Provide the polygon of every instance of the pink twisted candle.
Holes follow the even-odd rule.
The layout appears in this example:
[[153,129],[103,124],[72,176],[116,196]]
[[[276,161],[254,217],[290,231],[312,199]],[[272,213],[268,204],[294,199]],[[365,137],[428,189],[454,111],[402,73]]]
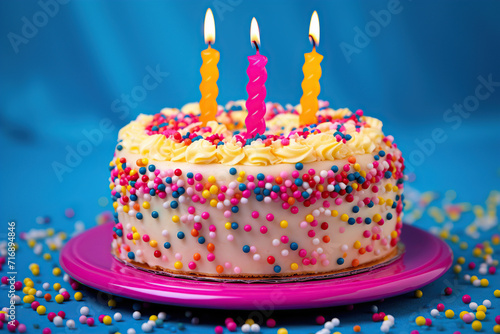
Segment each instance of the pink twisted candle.
[[266,131],[266,126],[264,118],[266,111],[266,106],[264,100],[266,96],[266,92],[265,83],[267,79],[267,72],[265,66],[267,63],[267,57],[261,55],[257,48],[257,54],[248,57],[249,63],[250,63],[247,69],[247,74],[249,78],[249,81],[246,87],[248,98],[245,105],[248,111],[248,114],[245,120],[247,131],[246,138],[251,138],[258,134],[262,134]]

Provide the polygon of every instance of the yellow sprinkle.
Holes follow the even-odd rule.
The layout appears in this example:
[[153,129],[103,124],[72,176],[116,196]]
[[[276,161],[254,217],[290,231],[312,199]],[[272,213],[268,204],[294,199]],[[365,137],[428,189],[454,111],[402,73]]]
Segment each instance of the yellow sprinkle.
[[227,230],[230,230],[231,228],[231,223],[230,222],[226,222],[225,225],[224,225]]
[[32,288],[34,287],[34,283],[33,281],[29,279],[30,280],[25,280],[25,283],[26,287]]
[[31,295],[35,295],[36,293],[36,289],[32,288],[27,288],[29,289],[28,294]]
[[493,327],[494,333],[500,333],[500,325],[496,325]]
[[291,267],[292,270],[297,270],[298,268],[298,264],[296,263],[292,263],[290,267]]
[[239,176],[243,177],[243,175],[244,177],[246,173],[245,172],[245,171],[240,171],[239,174]]
[[150,320],[155,321],[159,318],[155,315],[151,315],[149,319]]
[[61,289],[61,285],[60,283],[56,283],[53,285],[53,289],[56,291],[59,291]]
[[479,320],[484,320],[486,316],[485,312],[481,311],[477,311],[476,314],[476,318]]
[[445,315],[448,318],[453,318],[455,314],[454,315],[454,311],[449,309],[450,310],[446,310]]
[[356,250],[357,249],[361,248],[361,244],[360,241],[356,241],[353,246]]
[[494,291],[494,295],[496,298],[500,298],[500,289],[499,291],[498,289]]
[[177,269],[182,269],[183,265],[182,262],[178,261],[177,260],[174,264],[174,267]]
[[35,300],[35,296],[31,295],[27,295],[23,297],[23,302],[26,303],[30,304]]
[[277,334],[288,334],[288,330],[285,328],[280,328],[279,330],[278,328]]
[[288,226],[288,222],[286,220],[282,220],[280,223],[280,227],[283,228],[287,228]]
[[216,185],[212,185],[209,190],[211,194],[215,194],[214,195],[218,193],[219,189]]
[[178,223],[180,220],[179,216],[175,215],[173,217],[172,215],[172,220],[174,223]]
[[39,305],[36,310],[36,312],[40,315],[44,315],[46,312],[46,307],[42,305]]
[[50,259],[52,258],[50,253],[45,253],[43,256],[44,259],[48,261],[48,260],[52,260]]
[[467,311],[463,311],[461,312],[460,312],[459,316],[462,321],[463,319],[463,317],[464,315],[470,313]]
[[145,209],[149,209],[150,207],[150,203],[146,201],[145,200],[142,204],[142,207]]
[[420,298],[423,296],[423,292],[420,290],[416,290],[415,293],[415,297]]
[[415,321],[415,322],[418,326],[422,326],[425,325],[426,321],[426,319],[422,316],[418,316]]
[[35,240],[29,240],[28,242],[28,246],[31,248],[33,248],[35,246],[36,242]]
[[239,182],[243,182],[243,178],[242,177],[238,177],[237,180]]
[[465,258],[464,257],[460,257],[457,259],[457,263],[462,264],[466,263],[465,262]]
[[83,296],[81,292],[76,292],[74,295],[74,299],[77,301],[81,301],[83,298]]
[[480,321],[476,320],[472,322],[472,329],[475,331],[481,331],[482,327],[482,323]]
[[138,232],[134,232],[136,233],[133,233],[133,239],[135,240],[139,240],[140,238],[140,234]]
[[123,211],[126,213],[128,213],[130,209],[131,208],[127,205],[124,205],[123,207]]
[[382,219],[381,215],[377,213],[377,215],[376,213],[373,217],[373,221],[376,223],[377,223]]
[[467,242],[463,241],[465,242],[461,242],[459,246],[461,248],[459,249],[465,250],[469,247],[468,246]]
[[314,216],[310,214],[307,214],[305,218],[306,222],[310,223],[314,220]]
[[115,300],[114,299],[110,299],[108,302],[108,307],[112,308],[116,307],[117,304]]
[[216,180],[214,176],[209,176],[207,180],[208,180],[209,183],[215,183]]
[[336,210],[332,210],[331,212],[331,216],[334,217],[338,216],[338,211]]
[[486,313],[487,311],[487,310],[486,306],[482,305],[479,305],[476,310],[476,311],[480,312],[479,311]]
[[390,233],[392,239],[396,239],[398,237],[398,233],[396,231],[392,231],[391,234]]
[[489,281],[485,278],[484,278],[480,280],[480,283],[482,287],[487,287],[489,285]]
[[478,277],[474,275],[472,277],[471,275],[470,281],[471,283],[475,281],[476,280],[478,280]]
[[340,218],[341,218],[342,221],[348,221],[349,217],[347,214],[342,214]]
[[456,264],[453,268],[454,273],[458,274],[459,273],[462,271],[462,267],[458,264]]
[[47,235],[49,236],[53,236],[55,232],[56,231],[52,228],[48,228],[50,229],[47,229]]
[[216,207],[218,203],[219,202],[215,199],[211,199],[210,201],[210,205],[213,207]]
[[208,199],[206,198],[210,197],[210,191],[205,189],[204,191],[203,189],[202,196],[203,198]]
[[474,248],[472,254],[474,255],[472,256],[479,257],[481,255],[482,251],[480,248]]
[[245,322],[245,324],[247,324],[251,326],[252,325],[255,323],[253,319],[247,319]]
[[64,298],[61,294],[57,294],[55,297],[55,301],[60,304],[64,302]]
[[106,315],[103,319],[103,323],[106,325],[111,325],[112,321],[112,318],[108,315]]
[[54,276],[58,276],[61,275],[61,269],[57,267],[53,268],[52,272]]

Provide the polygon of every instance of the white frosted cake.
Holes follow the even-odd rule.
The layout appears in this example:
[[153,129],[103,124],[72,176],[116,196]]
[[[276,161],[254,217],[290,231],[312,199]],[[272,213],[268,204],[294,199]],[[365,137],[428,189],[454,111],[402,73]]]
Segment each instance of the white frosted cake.
[[402,229],[404,160],[392,137],[383,135],[381,121],[364,115],[360,110],[353,113],[346,109],[333,110],[323,101],[317,114],[318,123],[305,127],[299,127],[299,108],[284,108],[277,104],[267,103],[266,133],[247,140],[241,133],[247,113],[243,102],[236,102],[220,108],[216,119],[201,127],[198,104],[190,104],[181,109],[165,109],[155,115],[140,115],[120,131],[114,159],[110,164],[110,185],[116,213],[112,250],[117,257],[143,267],[181,275],[192,275],[227,278],[274,277],[297,275],[327,274],[375,264],[394,257]]

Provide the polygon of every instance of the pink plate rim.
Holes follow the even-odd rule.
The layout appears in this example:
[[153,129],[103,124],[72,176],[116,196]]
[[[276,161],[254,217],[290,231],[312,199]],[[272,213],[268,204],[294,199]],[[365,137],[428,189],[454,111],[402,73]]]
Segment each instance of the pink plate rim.
[[316,308],[360,303],[391,297],[415,290],[432,282],[440,277],[452,266],[453,254],[449,246],[439,238],[419,228],[404,224],[402,238],[406,251],[401,258],[386,266],[370,271],[354,275],[328,279],[298,282],[276,283],[240,283],[205,281],[199,281],[154,274],[125,265],[114,258],[111,253],[110,247],[113,223],[111,222],[88,230],[69,240],[62,250],[60,256],[61,267],[76,281],[98,290],[120,296],[143,301],[189,307],[212,308],[218,309],[265,310]]

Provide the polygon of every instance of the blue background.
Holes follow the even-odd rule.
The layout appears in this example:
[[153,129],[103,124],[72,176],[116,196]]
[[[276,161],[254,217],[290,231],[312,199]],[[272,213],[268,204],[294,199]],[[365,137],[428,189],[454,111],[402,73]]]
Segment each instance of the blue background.
[[[251,1],[247,0],[183,1],[74,1],[58,5],[57,13],[40,24],[33,36],[23,37],[26,21],[43,20],[42,6],[36,1],[0,1],[0,172],[4,189],[0,194],[0,237],[8,219],[17,219],[19,232],[36,226],[35,217],[49,215],[56,230],[73,231],[73,222],[63,217],[64,208],[72,207],[89,228],[95,224],[95,216],[104,209],[97,204],[97,198],[109,195],[106,164],[112,157],[118,129],[141,113],[154,113],[165,107],[178,107],[199,99],[201,51],[206,47],[203,40],[203,20],[207,7],[212,7],[218,35],[214,47],[221,52],[218,103],[223,104],[230,100],[245,98],[247,56],[255,53],[249,42],[250,21],[254,15],[259,22],[262,43],[261,52],[268,57],[267,101],[298,104],[301,94],[303,54],[312,50],[307,36],[311,12],[318,10],[322,38],[317,51],[324,55],[321,99],[330,101],[333,107],[360,108],[384,121],[385,132],[393,134],[415,172],[410,174],[411,186],[420,190],[457,190],[458,200],[479,204],[484,202],[490,190],[500,189],[500,87],[494,87],[494,91],[465,117],[446,119],[447,110],[475,95],[480,76],[500,83],[500,1],[401,1],[388,24],[372,35],[367,45],[355,45],[356,28],[364,30],[376,21],[372,12],[386,10],[391,1]],[[140,87],[149,67],[158,67],[169,75],[124,114],[122,98]],[[328,317],[342,311],[323,310],[307,312],[281,313],[282,325],[298,333],[319,330],[312,315],[321,313]],[[54,164],[67,165],[67,150],[76,150],[86,139],[84,131],[100,134],[88,153],[62,174],[54,171]],[[394,299],[387,313],[404,315],[403,332],[416,326],[407,317],[417,307],[415,300],[399,297]],[[356,323],[370,323],[369,306],[361,313],[339,313],[351,324],[342,330],[349,332]],[[21,249],[18,266],[24,268],[34,260],[30,251]],[[347,58],[340,47],[342,42],[358,47],[358,52]],[[445,283],[441,280],[428,289],[438,295]],[[100,131],[99,123],[109,119],[112,131]],[[428,228],[434,223],[428,216],[417,223]],[[470,217],[454,229],[457,234],[471,221]],[[431,142],[432,132],[439,131],[441,140]],[[218,318],[224,314],[198,311]],[[48,266],[44,280],[51,279]],[[24,41],[15,47],[14,39]],[[27,317],[32,311],[22,310]]]

